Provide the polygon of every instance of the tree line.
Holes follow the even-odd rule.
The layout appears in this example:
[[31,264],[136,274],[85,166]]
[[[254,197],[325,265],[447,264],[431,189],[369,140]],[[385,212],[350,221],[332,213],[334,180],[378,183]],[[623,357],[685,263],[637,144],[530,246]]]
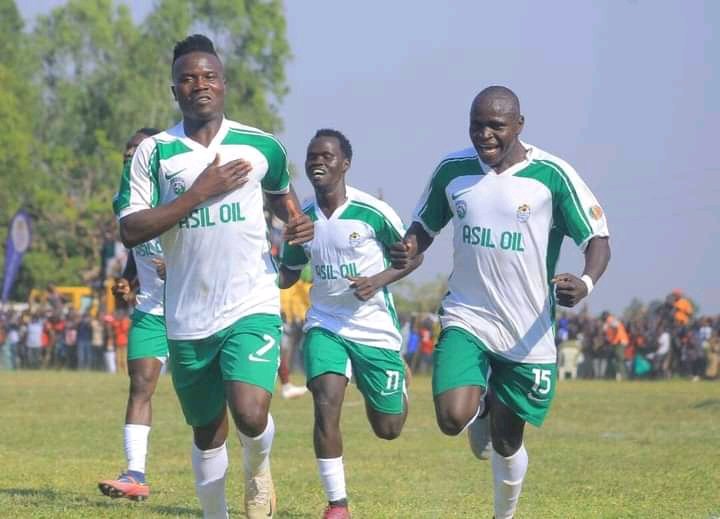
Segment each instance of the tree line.
[[[288,91],[285,68],[291,54],[286,35],[286,23],[281,0],[156,0],[148,16],[136,23],[128,6],[111,0],[71,0],[34,20],[31,27],[22,19],[14,0],[0,0],[0,122],[0,243],[5,243],[9,219],[23,206],[33,216],[33,243],[26,255],[12,295],[14,300],[24,300],[32,287],[42,287],[51,282],[61,285],[86,284],[99,270],[103,232],[114,227],[111,203],[121,173],[123,145],[138,127],[168,128],[181,118],[170,92],[170,68],[174,43],[197,31],[212,37],[223,60],[227,83],[226,110],[236,120],[274,132],[283,129],[278,106]],[[5,255],[0,255],[0,270]]]

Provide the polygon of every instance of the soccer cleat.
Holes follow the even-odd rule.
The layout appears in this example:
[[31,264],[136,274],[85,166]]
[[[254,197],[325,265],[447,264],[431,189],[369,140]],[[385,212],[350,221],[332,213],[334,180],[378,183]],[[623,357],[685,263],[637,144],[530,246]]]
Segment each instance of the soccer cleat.
[[490,429],[489,416],[487,414],[483,417],[478,417],[468,428],[468,437],[471,449],[473,453],[478,459],[485,460],[489,459],[492,451],[492,445]]
[[139,481],[128,473],[123,473],[114,480],[103,480],[98,483],[99,490],[105,495],[112,498],[127,498],[134,501],[143,501],[149,497],[149,485]]
[[281,391],[281,397],[284,399],[291,399],[298,398],[306,394],[308,390],[307,387],[301,386],[296,386],[290,383],[282,384]]
[[276,508],[276,497],[270,469],[267,468],[262,471],[253,477],[247,478],[245,484],[245,511],[247,519],[265,519],[272,518]]
[[351,517],[348,506],[346,505],[328,504],[323,514],[322,519],[350,519]]

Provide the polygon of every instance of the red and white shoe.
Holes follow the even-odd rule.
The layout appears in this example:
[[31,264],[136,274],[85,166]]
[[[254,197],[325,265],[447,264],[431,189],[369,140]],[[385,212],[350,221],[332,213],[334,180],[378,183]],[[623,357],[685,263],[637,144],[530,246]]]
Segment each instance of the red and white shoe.
[[114,480],[103,480],[98,483],[99,490],[105,495],[112,498],[126,498],[135,501],[142,501],[148,498],[150,490],[147,484],[139,481],[127,473],[123,473]]
[[340,505],[328,504],[322,516],[322,519],[349,519],[352,518],[347,505]]

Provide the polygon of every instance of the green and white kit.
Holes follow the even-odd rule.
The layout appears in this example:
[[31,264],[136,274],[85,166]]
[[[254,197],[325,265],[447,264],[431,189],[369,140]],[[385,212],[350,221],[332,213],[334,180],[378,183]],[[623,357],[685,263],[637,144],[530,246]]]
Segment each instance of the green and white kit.
[[254,128],[224,119],[220,129],[208,148],[185,136],[182,122],[172,128],[144,140],[138,147],[131,164],[124,174],[120,190],[114,202],[115,212],[121,218],[142,210],[169,203],[188,189],[200,174],[220,154],[220,165],[241,158],[251,162],[253,167],[244,187],[211,199],[196,208],[160,237],[166,263],[165,314],[168,338],[178,340],[202,339],[228,327],[243,317],[253,314],[279,314],[279,294],[276,281],[277,273],[269,253],[263,209],[263,191],[276,194],[285,193],[290,189],[285,149],[273,135]]
[[347,200],[327,218],[314,200],[304,206],[304,212],[315,222],[315,234],[312,241],[301,246],[283,245],[282,263],[290,269],[302,269],[306,263],[311,262],[313,274],[313,285],[310,292],[311,306],[306,316],[304,349],[305,365],[308,380],[327,373],[343,374],[349,379],[354,375],[359,389],[370,406],[377,411],[389,414],[402,414],[404,407],[405,380],[403,362],[400,356],[401,337],[392,295],[385,287],[367,301],[361,301],[354,294],[349,278],[372,276],[386,269],[389,264],[388,248],[404,236],[404,225],[390,205],[347,185],[346,190]]
[[555,362],[554,322],[555,300],[551,284],[563,238],[569,235],[583,251],[590,238],[608,236],[607,220],[594,195],[569,164],[533,146],[522,143],[527,150],[526,159],[500,174],[481,162],[474,148],[450,154],[437,167],[416,209],[414,217],[432,237],[452,220],[454,233],[453,270],[448,282],[448,292],[442,302],[440,315],[443,328],[458,327],[478,338],[490,351],[515,362],[544,364]]
[[283,245],[282,262],[287,268],[299,270],[310,261],[313,273],[313,283],[310,294],[311,306],[306,317],[305,331],[315,327],[320,327],[354,342],[374,347],[400,351],[401,338],[397,316],[391,293],[386,287],[364,303],[354,296],[354,291],[348,278],[361,276],[368,277],[385,270],[389,264],[389,247],[404,236],[404,225],[390,205],[348,185],[346,189],[347,200],[328,219],[318,207],[315,199],[304,205],[303,211],[315,222],[315,235],[312,241],[301,246]]
[[[164,362],[168,355],[167,333],[164,318],[164,282],[158,275],[153,259],[163,259],[162,248],[158,239],[154,239],[134,247],[131,252],[135,261],[139,289],[136,295],[136,304],[132,316],[132,324],[129,332],[127,353],[129,360],[148,358],[157,358]],[[123,180],[128,175],[130,163],[127,163],[123,172]],[[118,209],[117,202],[119,194],[115,198],[113,205],[114,210]]]

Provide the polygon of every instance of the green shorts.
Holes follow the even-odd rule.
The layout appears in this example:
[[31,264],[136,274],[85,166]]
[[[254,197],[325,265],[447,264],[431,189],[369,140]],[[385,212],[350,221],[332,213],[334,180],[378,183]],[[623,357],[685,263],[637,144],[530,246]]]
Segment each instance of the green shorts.
[[151,314],[136,310],[132,313],[128,342],[128,360],[133,360],[145,358],[158,358],[164,362],[167,358],[168,354],[168,344],[164,317]]
[[448,327],[442,331],[434,353],[434,367],[432,380],[434,396],[461,386],[475,386],[488,387],[488,375],[490,388],[500,401],[514,411],[520,418],[538,427],[542,424],[548,412],[555,393],[557,378],[557,367],[555,363],[535,364],[514,362],[490,351],[477,337],[458,327]]
[[169,340],[172,380],[188,425],[196,427],[207,425],[220,415],[226,404],[225,381],[238,381],[258,386],[271,393],[274,389],[280,357],[280,345],[282,324],[279,315],[256,314],[245,317],[224,329],[204,339],[192,340]]
[[368,346],[353,342],[322,328],[314,327],[307,332],[304,343],[304,358],[307,380],[310,381],[318,376],[328,373],[336,373],[350,378],[352,372],[355,375],[357,386],[370,407],[381,413],[390,414],[402,414],[404,410],[405,376],[404,364],[398,351]]

